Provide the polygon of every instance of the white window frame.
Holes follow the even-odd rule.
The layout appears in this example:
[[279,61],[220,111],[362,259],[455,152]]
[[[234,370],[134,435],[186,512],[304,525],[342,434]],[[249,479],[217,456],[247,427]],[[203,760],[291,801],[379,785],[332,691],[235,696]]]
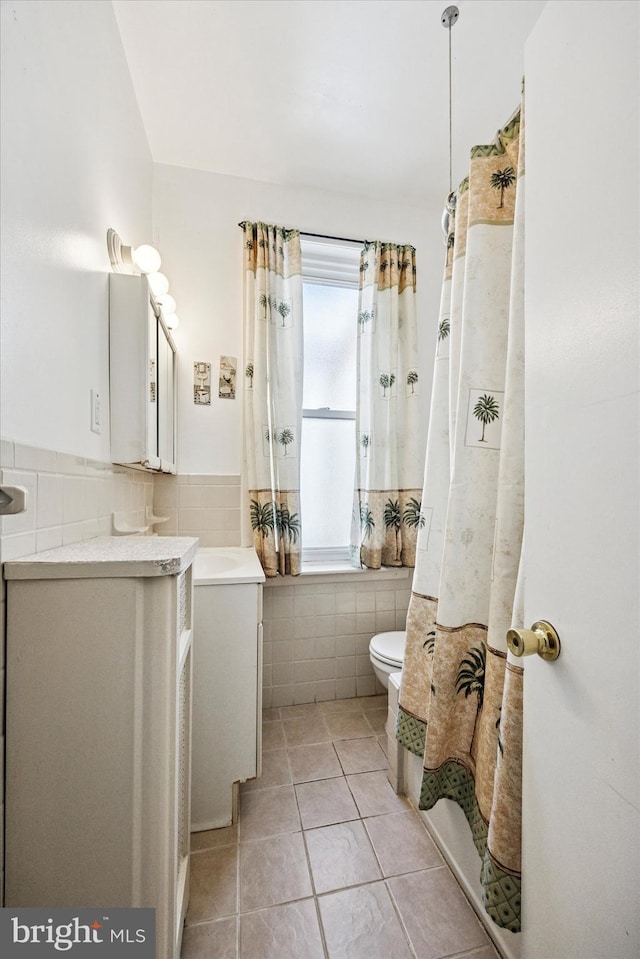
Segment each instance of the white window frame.
[[[312,284],[357,289],[359,285],[359,267],[362,244],[358,242],[335,240],[328,238],[309,238],[301,235],[303,284]],[[325,564],[349,563],[349,544],[342,548],[319,547],[305,547],[303,541],[302,552],[302,563]],[[302,418],[329,419],[350,419],[355,421],[355,411],[334,409],[325,407],[316,409],[303,408]]]

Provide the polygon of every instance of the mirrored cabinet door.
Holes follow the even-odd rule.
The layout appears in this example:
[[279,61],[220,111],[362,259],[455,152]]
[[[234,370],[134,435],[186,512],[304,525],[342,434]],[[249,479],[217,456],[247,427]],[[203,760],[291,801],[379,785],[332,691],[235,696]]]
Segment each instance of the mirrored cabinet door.
[[160,310],[150,292],[146,276],[110,273],[110,390],[111,458],[114,463],[152,471],[176,472],[176,427],[175,404],[176,352],[173,340],[163,321]]

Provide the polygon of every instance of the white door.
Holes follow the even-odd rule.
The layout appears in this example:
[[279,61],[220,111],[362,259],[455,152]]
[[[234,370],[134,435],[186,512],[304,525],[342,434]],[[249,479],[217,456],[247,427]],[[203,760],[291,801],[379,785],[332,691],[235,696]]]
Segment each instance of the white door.
[[533,959],[636,959],[640,954],[640,803],[638,795],[639,665],[638,566],[639,534],[638,183],[638,6],[637,2],[548,3],[526,45],[526,506],[525,625],[546,618],[557,628],[563,648],[555,664],[531,656],[525,668],[523,840],[523,958]]

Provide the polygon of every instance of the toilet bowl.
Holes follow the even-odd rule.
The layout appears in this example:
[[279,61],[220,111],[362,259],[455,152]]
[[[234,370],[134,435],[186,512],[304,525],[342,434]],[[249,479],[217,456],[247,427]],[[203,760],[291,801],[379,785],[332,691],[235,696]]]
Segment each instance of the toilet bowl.
[[376,676],[385,688],[388,688],[389,674],[402,670],[406,638],[406,631],[390,631],[377,634],[372,637],[369,646],[370,659]]

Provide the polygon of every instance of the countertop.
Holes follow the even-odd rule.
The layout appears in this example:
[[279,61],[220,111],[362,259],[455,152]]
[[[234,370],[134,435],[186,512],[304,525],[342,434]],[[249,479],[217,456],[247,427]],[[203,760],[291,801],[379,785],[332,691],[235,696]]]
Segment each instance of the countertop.
[[179,574],[194,561],[199,539],[190,537],[161,537],[119,536],[115,537],[100,537],[26,556],[4,563],[4,575],[7,580],[28,579],[56,579],[118,577],[153,577]]

